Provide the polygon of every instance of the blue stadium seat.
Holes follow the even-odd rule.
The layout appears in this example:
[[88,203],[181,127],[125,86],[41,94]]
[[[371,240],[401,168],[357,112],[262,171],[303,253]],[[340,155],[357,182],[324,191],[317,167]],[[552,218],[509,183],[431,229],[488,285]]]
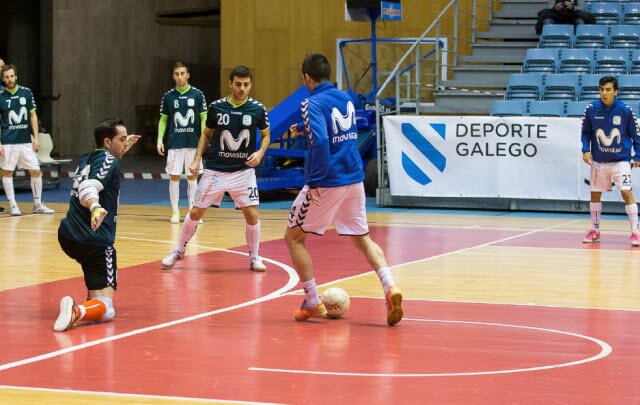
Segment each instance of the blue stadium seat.
[[542,95],[543,83],[543,75],[540,73],[527,73],[523,74],[514,74],[510,75],[505,98],[509,100],[514,99],[535,100],[539,100]]
[[579,75],[574,73],[568,74],[552,74],[546,75],[544,89],[543,100],[559,100],[572,101],[577,100],[580,93]]
[[589,102],[583,101],[571,101],[573,102],[568,102],[566,106],[566,116],[569,117],[576,117],[580,118],[584,116],[584,111]]
[[640,3],[632,3],[624,5],[623,18],[623,25],[640,25]]
[[579,99],[583,101],[591,102],[599,98],[599,81],[602,76],[594,74],[584,74],[581,78],[581,91]]
[[565,117],[565,103],[562,101],[552,100],[554,101],[532,101],[529,106],[529,116],[544,117]]
[[588,10],[595,18],[598,24],[619,24],[622,17],[622,4],[618,3],[609,3],[600,2],[596,3],[590,3]]
[[493,103],[491,114],[493,116],[507,117],[514,116],[527,116],[527,105],[526,101],[522,100],[498,100]]
[[593,68],[594,53],[594,49],[566,49],[562,51],[560,66],[558,73],[591,73]]
[[572,48],[574,33],[574,28],[572,25],[558,24],[545,24],[540,37],[538,48]]
[[631,55],[629,62],[629,74],[640,74],[640,50],[632,50]]
[[626,74],[628,70],[628,64],[630,57],[630,52],[626,49],[598,49],[596,53],[594,73],[599,74],[614,75],[614,76]]
[[609,27],[605,25],[588,25],[578,25],[576,29],[574,48],[606,48],[609,34]]
[[609,36],[609,40],[608,47],[613,49],[614,48],[629,48],[640,49],[640,31],[638,27],[622,25],[623,26],[611,26]]
[[624,75],[619,77],[618,84],[618,97],[622,100],[634,100],[637,105],[640,100],[640,75]]
[[559,49],[528,49],[524,61],[522,73],[540,72],[547,73],[555,73],[559,66]]

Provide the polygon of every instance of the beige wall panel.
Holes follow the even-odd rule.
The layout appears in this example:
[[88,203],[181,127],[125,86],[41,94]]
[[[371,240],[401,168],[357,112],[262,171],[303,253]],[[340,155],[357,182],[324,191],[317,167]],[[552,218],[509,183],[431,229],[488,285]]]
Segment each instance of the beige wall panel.
[[272,30],[288,30],[290,27],[290,0],[261,0],[255,2],[254,14],[255,16],[255,28],[257,31]]
[[261,63],[256,68],[254,72],[255,81],[254,96],[264,104],[269,109],[274,107],[276,103],[283,99],[290,94],[290,87],[287,74],[289,66],[289,54],[289,31],[258,31],[257,36],[261,42],[260,46],[256,46],[256,61],[262,61],[269,60],[271,63]]
[[[250,67],[254,67],[255,35],[255,0],[221,0],[221,83],[228,81],[228,74],[231,68],[240,64]],[[224,86],[221,86],[221,90],[223,93]],[[229,69],[225,74],[224,69]]]

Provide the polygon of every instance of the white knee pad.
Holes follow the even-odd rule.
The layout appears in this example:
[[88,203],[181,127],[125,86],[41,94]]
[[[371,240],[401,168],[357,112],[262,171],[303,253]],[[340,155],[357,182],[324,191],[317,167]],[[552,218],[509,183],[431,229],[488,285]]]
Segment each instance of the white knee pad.
[[107,297],[101,296],[97,296],[92,299],[98,300],[104,303],[107,309],[104,315],[99,321],[100,322],[105,322],[110,321],[114,318],[115,314],[115,308],[114,310],[112,299]]

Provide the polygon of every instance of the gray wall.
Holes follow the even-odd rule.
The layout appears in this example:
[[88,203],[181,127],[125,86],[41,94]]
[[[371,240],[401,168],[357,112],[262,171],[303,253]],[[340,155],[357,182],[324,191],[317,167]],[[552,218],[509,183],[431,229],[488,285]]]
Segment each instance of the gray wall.
[[[146,125],[139,120],[136,129],[136,107],[149,106],[146,110],[157,111],[163,94],[174,85],[170,75],[171,64],[176,60],[181,60],[191,67],[190,83],[204,91],[208,103],[218,96],[220,56],[220,27],[210,27],[160,24],[155,21],[156,13],[174,9],[189,9],[213,5],[211,0],[53,0],[52,19],[52,94],[62,94],[61,99],[53,103],[53,132],[56,151],[62,155],[86,153],[94,147],[93,132],[96,123],[104,118],[117,115],[124,119],[130,133],[150,128],[148,119]],[[154,147],[156,137],[148,136],[140,146],[136,146],[138,154]]]

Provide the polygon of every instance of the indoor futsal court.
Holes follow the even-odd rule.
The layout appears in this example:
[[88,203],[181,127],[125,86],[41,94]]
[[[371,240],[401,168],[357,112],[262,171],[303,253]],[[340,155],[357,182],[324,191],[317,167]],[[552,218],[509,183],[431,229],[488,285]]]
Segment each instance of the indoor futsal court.
[[370,207],[369,218],[373,238],[383,247],[404,296],[405,319],[395,327],[386,326],[384,301],[378,279],[345,239],[330,231],[323,237],[311,237],[308,244],[314,260],[320,292],[331,286],[342,287],[351,296],[351,307],[344,318],[296,322],[291,315],[302,299],[283,237],[290,201],[263,202],[261,254],[270,268],[265,274],[248,271],[243,218],[232,208],[210,209],[187,251],[187,258],[169,271],[161,269],[160,260],[172,247],[181,227],[167,222],[168,208],[127,198],[142,183],[164,190],[164,182],[124,180],[118,231],[119,288],[114,300],[117,313],[114,322],[81,326],[64,333],[52,332],[60,298],[68,294],[81,301],[86,293],[79,266],[60,252],[55,233],[67,206],[61,202],[49,205],[58,211],[57,215],[12,217],[0,213],[2,256],[0,267],[0,402],[9,404],[338,403],[488,403],[550,403],[611,404],[636,403],[640,393],[637,374],[640,369],[640,299],[640,249],[629,247],[626,216],[604,216],[601,244],[582,245],[582,235],[589,226],[589,215],[393,209]]

